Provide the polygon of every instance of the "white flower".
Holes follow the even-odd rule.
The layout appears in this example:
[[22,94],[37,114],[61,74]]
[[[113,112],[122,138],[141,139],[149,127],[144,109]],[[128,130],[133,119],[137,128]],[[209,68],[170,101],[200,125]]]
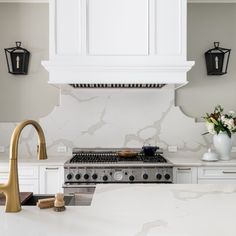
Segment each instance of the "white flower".
[[232,115],[236,113],[235,112],[231,110],[232,111],[228,111],[230,112],[228,113]]
[[230,119],[224,117],[223,119],[222,117],[222,122],[224,126],[225,126],[231,131],[235,129],[235,126],[234,121],[231,117]]
[[212,134],[216,134],[216,132],[214,128],[216,126],[212,123],[206,122],[206,126],[209,133]]

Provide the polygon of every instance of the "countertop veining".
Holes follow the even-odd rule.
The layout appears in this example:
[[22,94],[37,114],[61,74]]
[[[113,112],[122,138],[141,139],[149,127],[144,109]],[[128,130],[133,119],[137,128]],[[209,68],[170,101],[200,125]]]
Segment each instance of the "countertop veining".
[[24,206],[22,211],[18,213],[8,214],[4,213],[4,207],[0,207],[0,227],[2,235],[13,236],[13,235],[36,236],[63,236],[67,235],[74,236],[80,235],[85,236],[164,236],[220,236],[224,235],[231,236],[236,236],[235,220],[236,216],[236,185],[155,185],[151,184],[139,185],[108,185],[98,185],[95,192],[91,206],[67,207],[66,212],[56,213],[52,209],[40,210],[36,207]]

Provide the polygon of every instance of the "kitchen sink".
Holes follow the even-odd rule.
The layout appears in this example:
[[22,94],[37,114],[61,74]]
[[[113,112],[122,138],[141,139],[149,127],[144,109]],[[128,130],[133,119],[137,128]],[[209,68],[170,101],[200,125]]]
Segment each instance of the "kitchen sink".
[[[70,195],[65,195],[64,197],[65,205],[68,206],[90,206],[92,201],[93,194],[81,194],[82,193],[78,194]],[[53,198],[56,196],[54,195],[53,195],[35,194],[30,197],[23,203],[22,202],[22,206],[36,206],[38,200],[48,198]]]

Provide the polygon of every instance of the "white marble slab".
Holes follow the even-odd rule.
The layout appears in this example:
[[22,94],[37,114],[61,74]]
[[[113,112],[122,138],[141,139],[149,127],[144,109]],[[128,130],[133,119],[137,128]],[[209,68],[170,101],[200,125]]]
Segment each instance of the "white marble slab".
[[64,236],[66,235],[75,236],[79,235],[84,236],[159,236],[220,236],[224,235],[231,236],[236,236],[236,230],[235,224],[236,214],[236,185],[149,185],[99,185],[96,190],[91,207],[67,207],[66,211],[61,213],[57,213],[50,209],[46,210],[40,210],[35,207],[24,207],[22,211],[16,214],[4,213],[4,208],[0,206],[0,223],[1,235],[14,236],[12,235],[37,236]]
[[[132,90],[109,90],[105,89],[97,90],[78,90],[68,87],[61,91],[61,101],[60,105],[55,107],[53,111],[45,117],[39,117],[38,120],[44,129],[47,143],[48,153],[51,156],[70,155],[72,147],[142,147],[146,139],[151,139],[152,143],[166,149],[168,145],[177,145],[179,150],[196,154],[203,153],[211,143],[211,136],[208,137],[200,135],[206,130],[204,124],[195,122],[193,118],[190,118],[184,115],[179,108],[174,105],[175,90],[171,87],[167,86],[162,89]],[[37,137],[33,128],[28,127],[23,130],[20,142],[19,156],[30,158],[36,155]],[[0,123],[0,145],[6,148],[6,153],[0,153],[0,157],[9,153],[9,149],[10,137],[17,123]],[[57,152],[57,146],[65,145],[68,149],[68,152],[62,154]]]
[[199,167],[203,166],[222,167],[227,166],[236,167],[236,159],[234,156],[231,160],[227,161],[221,161],[223,160],[215,161],[210,161],[212,162],[206,161],[202,161],[201,158],[203,156],[199,155],[195,155],[197,156],[192,155],[186,156],[182,156],[178,154],[173,155],[175,154],[170,155],[169,153],[168,157],[168,161],[169,159],[173,164],[176,167],[182,167],[186,166],[195,167],[193,166]]

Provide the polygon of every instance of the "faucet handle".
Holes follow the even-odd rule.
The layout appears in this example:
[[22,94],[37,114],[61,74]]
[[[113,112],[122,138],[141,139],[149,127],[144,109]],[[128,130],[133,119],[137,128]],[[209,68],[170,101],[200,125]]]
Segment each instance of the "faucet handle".
[[47,143],[40,143],[38,146],[37,151],[38,155],[38,159],[40,160],[44,160],[47,159],[46,144]]

